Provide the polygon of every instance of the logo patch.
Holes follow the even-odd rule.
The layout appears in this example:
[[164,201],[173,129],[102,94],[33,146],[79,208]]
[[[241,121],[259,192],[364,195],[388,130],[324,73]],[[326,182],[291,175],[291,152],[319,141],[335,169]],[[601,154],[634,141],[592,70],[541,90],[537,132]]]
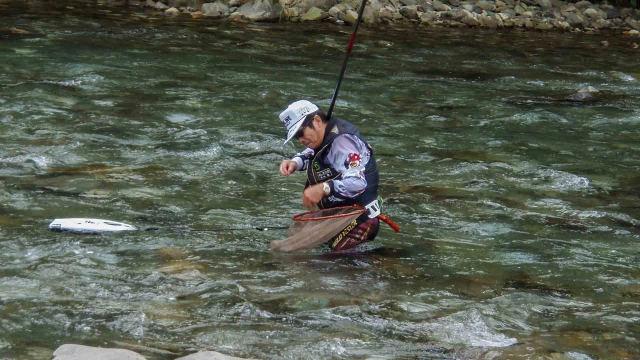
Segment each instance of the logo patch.
[[317,175],[319,180],[325,180],[325,179],[330,177],[331,175],[331,169],[325,169],[323,170],[318,172]]
[[285,126],[287,126],[288,127],[291,120],[292,120],[290,116],[286,116],[286,117],[283,121]]
[[350,168],[354,168],[360,166],[361,164],[362,159],[360,154],[358,153],[350,153],[347,158],[345,162],[345,167]]
[[343,200],[339,198],[334,196],[335,195],[332,195],[328,197],[327,200],[332,203],[336,202],[340,202],[343,201]]
[[320,164],[318,162],[314,162],[313,165],[314,170],[319,171],[320,169]]

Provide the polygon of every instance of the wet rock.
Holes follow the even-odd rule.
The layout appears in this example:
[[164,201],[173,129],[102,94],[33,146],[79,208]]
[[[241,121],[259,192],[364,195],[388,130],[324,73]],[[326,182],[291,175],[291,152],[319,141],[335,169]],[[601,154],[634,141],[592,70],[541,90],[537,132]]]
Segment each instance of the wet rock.
[[187,258],[187,253],[180,249],[174,247],[170,247],[168,248],[162,248],[158,250],[157,251],[159,257],[165,260],[182,260]]
[[[6,228],[18,228],[24,226],[24,219],[14,218],[16,217],[0,215],[0,226]],[[0,207],[0,213],[2,209]]]
[[356,23],[358,17],[358,13],[356,11],[352,10],[348,10],[345,12],[344,19],[343,19],[346,23],[351,24],[355,24],[355,21]]
[[436,13],[430,12],[426,12],[420,16],[420,21],[423,23],[427,24],[431,24],[435,22],[438,18]]
[[501,18],[496,16],[497,17],[492,17],[485,15],[480,15],[479,18],[480,23],[483,28],[496,29],[502,27],[503,27],[503,22]]
[[484,0],[477,2],[475,5],[481,9],[488,12],[494,10],[496,6],[493,2],[485,1]]
[[154,8],[157,10],[163,11],[169,8],[168,6],[163,3],[159,1],[157,3],[156,1]]
[[626,35],[636,37],[640,37],[640,31],[636,30],[631,30],[623,33]]
[[180,11],[177,9],[173,7],[166,10],[165,10],[164,14],[168,16],[176,16],[180,14]]
[[566,229],[571,230],[585,231],[589,230],[589,226],[578,221],[573,219],[568,219],[556,217],[546,217],[544,222],[548,225],[555,226]]
[[517,15],[521,15],[525,12],[527,11],[526,7],[523,5],[519,3],[514,7],[514,10]]
[[269,0],[254,0],[254,1],[246,3],[240,7],[234,15],[239,15],[244,17],[249,20],[254,21],[274,21],[279,19],[282,8],[279,3],[273,3]]
[[[378,18],[380,22],[387,23],[392,21],[394,17],[393,14],[394,14],[393,10],[392,10],[387,7],[383,8],[381,8],[378,15]],[[420,20],[422,21],[422,16]]]
[[545,284],[533,280],[528,272],[523,271],[512,274],[511,277],[503,284],[503,289],[507,289],[526,290],[531,291],[545,295],[549,295],[561,297],[571,297],[571,293],[569,291],[562,289],[554,288]]
[[[246,358],[242,358],[234,357],[226,355],[213,351],[203,351],[176,359],[174,360],[242,360]],[[245,359],[248,360],[258,360],[256,359]]]
[[415,20],[419,19],[417,10],[418,6],[414,5],[415,6],[405,6],[401,7],[399,11],[402,16],[410,20]]
[[581,102],[594,100],[600,93],[597,89],[591,86],[588,86],[588,87],[580,89],[578,92],[568,97],[568,100]]
[[551,0],[535,0],[535,3],[542,8],[547,9],[553,7]]
[[584,18],[576,13],[570,12],[565,15],[567,23],[569,23],[570,26],[575,27],[583,25],[585,22]]
[[626,286],[621,286],[617,293],[618,293],[621,298],[639,300],[640,298],[640,285],[624,285]]
[[588,1],[584,0],[579,2],[578,2],[573,5],[578,9],[583,9],[588,8],[592,6],[592,3]]
[[464,10],[461,10],[462,17],[459,21],[470,26],[479,26],[482,22],[476,18],[472,13],[468,11],[463,9]]
[[318,21],[323,19],[327,16],[325,12],[321,9],[316,7],[312,7],[306,12],[302,18],[303,21]]
[[440,1],[438,0],[434,0],[433,3],[434,10],[439,11],[450,11],[453,9],[449,6],[444,4]]
[[370,1],[368,6],[364,8],[363,15],[363,20],[362,18],[363,23],[371,25],[376,24],[380,22],[379,17],[380,10],[383,8],[382,4],[376,0]]
[[100,348],[70,344],[65,344],[56,349],[53,354],[53,360],[147,360],[141,355],[129,350],[122,349]]
[[204,16],[211,17],[217,17],[228,16],[230,12],[229,7],[221,1],[217,1],[214,3],[207,3],[202,5],[202,12]]
[[173,275],[188,272],[205,270],[207,266],[187,261],[173,261],[157,270],[167,274]]
[[461,347],[453,350],[452,352],[456,359],[472,360],[476,360],[493,359],[493,356],[487,356],[491,352],[487,348],[481,347]]
[[625,22],[628,25],[634,30],[640,31],[640,21],[637,21],[630,18],[627,18]]

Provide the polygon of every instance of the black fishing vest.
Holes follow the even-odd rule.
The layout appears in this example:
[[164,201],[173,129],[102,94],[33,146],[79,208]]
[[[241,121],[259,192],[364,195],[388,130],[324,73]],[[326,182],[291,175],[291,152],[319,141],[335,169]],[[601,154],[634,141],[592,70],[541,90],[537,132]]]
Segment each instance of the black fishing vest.
[[327,125],[325,135],[323,142],[313,158],[309,162],[307,168],[307,184],[304,188],[320,183],[337,178],[342,175],[340,172],[326,164],[325,159],[334,140],[337,136],[344,134],[354,135],[365,144],[371,153],[370,159],[365,168],[365,178],[367,185],[364,191],[354,198],[345,197],[335,193],[324,197],[318,205],[320,209],[352,205],[356,204],[364,206],[377,199],[377,192],[379,177],[377,166],[372,149],[368,144],[361,136],[358,128],[354,125],[342,119],[332,118]]

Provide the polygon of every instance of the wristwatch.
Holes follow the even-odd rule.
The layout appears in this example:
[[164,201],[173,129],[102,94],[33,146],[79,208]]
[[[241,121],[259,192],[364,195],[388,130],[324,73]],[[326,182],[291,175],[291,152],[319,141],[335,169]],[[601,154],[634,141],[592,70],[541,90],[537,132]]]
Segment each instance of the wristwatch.
[[324,182],[322,183],[323,187],[323,190],[325,194],[325,195],[329,195],[331,191],[331,189],[328,183],[329,182]]

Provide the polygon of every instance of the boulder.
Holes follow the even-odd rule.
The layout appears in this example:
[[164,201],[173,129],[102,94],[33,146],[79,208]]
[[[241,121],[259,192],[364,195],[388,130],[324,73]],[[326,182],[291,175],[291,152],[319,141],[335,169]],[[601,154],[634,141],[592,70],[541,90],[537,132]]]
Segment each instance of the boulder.
[[209,17],[216,17],[227,16],[230,14],[230,10],[228,6],[224,3],[220,1],[213,3],[206,3],[202,5],[202,11],[203,15]]
[[163,3],[159,1],[157,3],[156,1],[154,8],[157,10],[163,11],[169,8],[168,6]]
[[174,360],[257,360],[255,359],[249,359],[234,357],[226,355],[213,351],[202,351],[200,352],[176,359]]
[[338,4],[338,1],[334,0],[280,0],[279,3],[283,8],[297,8],[301,13],[305,13],[309,11],[312,7],[318,8],[326,12],[332,7]]
[[418,6],[416,5],[412,5],[414,6],[404,6],[399,9],[400,14],[405,18],[409,19],[410,20],[418,20],[419,18],[417,10]]
[[535,27],[536,30],[546,31],[551,30],[555,27],[550,23],[544,22],[539,22]]
[[583,9],[588,8],[592,6],[592,3],[588,1],[584,0],[579,2],[578,2],[573,5],[578,9]]
[[346,23],[351,24],[355,24],[355,21],[356,23],[358,17],[358,13],[355,11],[350,9],[345,12],[344,19],[343,19]]
[[439,11],[450,11],[452,10],[450,6],[444,4],[440,1],[438,0],[434,0],[433,3],[434,10]]
[[596,96],[600,94],[600,91],[595,88],[591,86],[587,86],[589,87],[582,88],[576,93],[568,97],[569,100],[576,101],[586,101],[593,100]]
[[382,8],[379,11],[378,17],[379,21],[386,23],[393,21],[394,16],[392,11],[386,7]]
[[591,21],[589,25],[594,28],[597,29],[606,29],[610,27],[610,23],[606,20],[601,18],[599,19],[598,19]]
[[592,8],[588,8],[584,10],[583,14],[589,18],[594,19],[599,17],[599,15],[598,11]]
[[482,1],[477,2],[475,5],[485,11],[489,12],[494,10],[496,6],[491,2],[482,0]]
[[636,30],[640,31],[640,21],[632,20],[631,18],[627,18],[626,22],[625,23],[630,27],[635,30]]
[[164,14],[168,16],[176,16],[180,14],[180,12],[177,8],[173,7],[169,8],[170,9],[165,10]]
[[548,9],[553,7],[551,0],[535,0],[535,3],[539,6],[544,9]]
[[460,14],[462,15],[459,21],[469,26],[476,27],[476,26],[480,26],[481,22],[474,15],[474,14],[464,9],[460,9]]
[[564,16],[566,17],[566,21],[571,25],[569,26],[575,27],[583,25],[585,21],[583,17],[575,13],[568,13]]
[[480,22],[480,26],[484,28],[491,29],[496,29],[500,27],[502,27],[502,20],[499,21],[499,20],[494,17],[485,15],[481,15],[477,17]]
[[146,360],[143,356],[132,351],[123,349],[101,348],[70,344],[65,344],[56,349],[53,354],[53,360]]
[[254,21],[277,21],[280,17],[280,13],[282,8],[279,3],[273,3],[269,0],[254,0],[254,1],[245,3],[244,5],[240,6],[235,14],[242,16],[249,20]]
[[431,24],[438,20],[438,17],[436,13],[432,12],[424,12],[420,17],[420,22],[426,24]]
[[325,18],[326,18],[326,13],[321,9],[316,7],[312,7],[303,15],[302,20],[305,21],[319,21]]

